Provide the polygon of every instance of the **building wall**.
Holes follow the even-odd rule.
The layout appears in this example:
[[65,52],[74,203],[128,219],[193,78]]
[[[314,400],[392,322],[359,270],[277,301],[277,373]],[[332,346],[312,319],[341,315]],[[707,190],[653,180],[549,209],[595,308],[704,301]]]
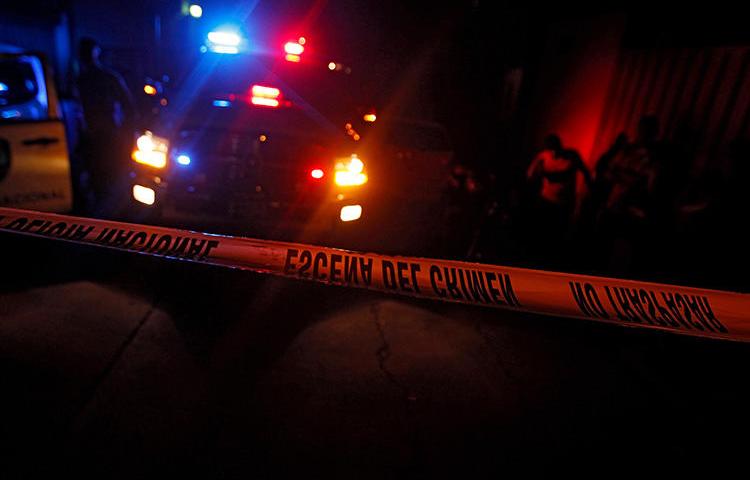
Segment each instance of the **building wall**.
[[702,47],[626,49],[622,52],[615,77],[612,83],[603,120],[600,124],[593,156],[603,153],[621,131],[631,138],[635,137],[638,120],[644,115],[654,115],[659,119],[663,139],[681,144],[688,151],[694,152],[696,157],[684,160],[697,168],[723,168],[730,154],[729,150],[733,140],[750,137],[750,47]]
[[590,165],[611,82],[615,75],[625,22],[623,17],[614,15],[599,17],[564,20],[551,24],[546,33],[547,37],[546,46],[542,55],[533,96],[532,111],[529,117],[528,136],[532,149],[537,148],[544,136],[550,133],[558,134],[566,147],[575,148]]

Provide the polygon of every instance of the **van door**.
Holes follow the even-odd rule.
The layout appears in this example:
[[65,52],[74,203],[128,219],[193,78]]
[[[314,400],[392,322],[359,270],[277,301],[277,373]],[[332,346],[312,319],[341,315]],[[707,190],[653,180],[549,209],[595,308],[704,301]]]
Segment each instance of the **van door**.
[[0,206],[59,212],[71,211],[72,205],[72,191],[70,167],[64,124],[61,117],[53,83],[40,57],[28,54],[0,54]]

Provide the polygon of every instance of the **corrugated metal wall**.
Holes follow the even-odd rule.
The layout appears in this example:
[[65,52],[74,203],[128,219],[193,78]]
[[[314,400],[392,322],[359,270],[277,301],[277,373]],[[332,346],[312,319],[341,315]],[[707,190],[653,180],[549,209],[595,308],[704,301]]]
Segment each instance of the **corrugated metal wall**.
[[723,47],[718,48],[694,48],[639,50],[625,50],[621,52],[616,73],[609,92],[593,152],[593,158],[597,158],[611,145],[618,133],[625,131],[631,139],[635,137],[638,122],[642,115],[653,114],[660,118],[663,139],[687,143],[694,152],[696,167],[725,168],[731,140],[750,136],[750,47]]

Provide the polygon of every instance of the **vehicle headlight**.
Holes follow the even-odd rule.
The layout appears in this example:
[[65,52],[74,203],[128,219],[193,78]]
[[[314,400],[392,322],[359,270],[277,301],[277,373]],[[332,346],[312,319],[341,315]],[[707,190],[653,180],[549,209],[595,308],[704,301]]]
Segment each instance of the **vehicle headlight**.
[[156,195],[154,190],[150,188],[137,184],[132,186],[132,194],[134,199],[141,203],[148,205],[153,205],[155,202],[155,197]]
[[368,180],[368,176],[364,171],[364,164],[355,153],[350,158],[338,160],[335,165],[334,182],[340,186],[357,186],[365,184]]
[[147,131],[136,139],[136,146],[132,153],[131,157],[135,162],[147,165],[156,168],[164,168],[167,163],[167,155],[169,143],[167,139],[155,136],[149,131]]

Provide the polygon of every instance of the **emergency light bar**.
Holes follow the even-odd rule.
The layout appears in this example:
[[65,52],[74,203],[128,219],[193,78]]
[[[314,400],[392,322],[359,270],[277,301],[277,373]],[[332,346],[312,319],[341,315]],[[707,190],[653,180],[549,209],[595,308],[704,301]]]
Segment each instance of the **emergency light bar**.
[[222,30],[210,31],[207,36],[207,46],[209,50],[215,53],[226,54],[237,54],[240,50],[240,45],[242,42],[242,37],[235,32]]
[[260,85],[255,84],[251,88],[251,98],[250,100],[253,105],[264,106],[275,108],[279,106],[280,103],[279,98],[281,95],[281,91],[277,88]]

